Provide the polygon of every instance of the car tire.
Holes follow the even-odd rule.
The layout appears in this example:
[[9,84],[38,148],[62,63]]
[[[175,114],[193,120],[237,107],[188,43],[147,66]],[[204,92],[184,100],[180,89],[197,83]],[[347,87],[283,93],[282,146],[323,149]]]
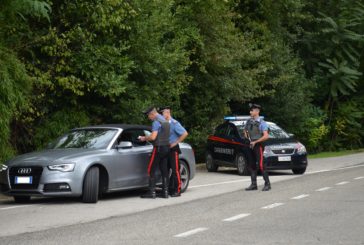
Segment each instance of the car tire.
[[85,178],[84,177],[83,190],[82,201],[85,203],[97,203],[99,195],[99,168],[97,167],[91,167],[87,172]]
[[185,161],[180,161],[180,169],[181,186],[181,193],[184,193],[187,189],[189,184],[190,176],[190,171],[188,165]]
[[206,168],[208,172],[217,172],[218,168],[218,166],[215,162],[211,154],[209,153],[207,153],[206,158]]
[[292,169],[292,172],[296,175],[301,175],[305,173],[306,169],[307,168],[301,168],[297,169]]
[[248,163],[247,158],[242,154],[240,153],[236,155],[235,166],[236,164],[237,170],[239,175],[249,175]]
[[28,203],[30,201],[31,197],[29,196],[13,196],[15,203]]

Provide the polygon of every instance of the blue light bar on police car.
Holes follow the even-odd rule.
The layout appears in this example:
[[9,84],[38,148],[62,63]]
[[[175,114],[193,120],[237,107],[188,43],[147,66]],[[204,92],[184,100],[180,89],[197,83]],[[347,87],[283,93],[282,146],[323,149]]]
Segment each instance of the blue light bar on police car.
[[[224,120],[231,121],[247,120],[251,118],[251,116],[226,116],[225,115]],[[261,119],[264,119],[264,116],[260,116]]]

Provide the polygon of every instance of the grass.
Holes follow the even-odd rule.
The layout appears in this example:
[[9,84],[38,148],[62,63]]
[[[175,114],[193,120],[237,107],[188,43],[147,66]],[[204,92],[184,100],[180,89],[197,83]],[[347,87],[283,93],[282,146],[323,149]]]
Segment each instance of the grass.
[[360,149],[352,150],[347,150],[332,152],[322,152],[315,154],[310,155],[309,153],[308,157],[310,159],[322,158],[333,157],[342,156],[351,154],[360,153],[364,152],[364,148]]

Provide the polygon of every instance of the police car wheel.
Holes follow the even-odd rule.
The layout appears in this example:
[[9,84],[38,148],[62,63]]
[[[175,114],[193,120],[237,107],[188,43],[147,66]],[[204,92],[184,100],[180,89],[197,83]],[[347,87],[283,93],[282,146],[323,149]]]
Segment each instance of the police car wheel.
[[302,168],[298,169],[292,169],[292,172],[297,175],[300,175],[305,173],[306,169],[307,168]]
[[216,172],[218,169],[218,165],[214,162],[213,158],[210,153],[207,153],[206,158],[206,167],[209,173],[210,172]]
[[248,175],[249,173],[249,171],[247,165],[247,161],[244,155],[242,154],[237,154],[236,159],[236,164],[237,170],[239,175]]
[[180,169],[181,187],[181,193],[185,192],[187,189],[189,184],[190,176],[190,172],[187,163],[184,161],[180,161]]

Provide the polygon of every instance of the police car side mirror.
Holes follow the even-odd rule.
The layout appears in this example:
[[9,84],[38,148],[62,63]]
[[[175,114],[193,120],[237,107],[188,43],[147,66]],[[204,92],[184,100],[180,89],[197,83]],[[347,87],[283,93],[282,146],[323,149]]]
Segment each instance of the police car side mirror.
[[133,146],[132,142],[128,141],[121,141],[116,147],[117,150],[122,149],[129,149],[133,147]]

